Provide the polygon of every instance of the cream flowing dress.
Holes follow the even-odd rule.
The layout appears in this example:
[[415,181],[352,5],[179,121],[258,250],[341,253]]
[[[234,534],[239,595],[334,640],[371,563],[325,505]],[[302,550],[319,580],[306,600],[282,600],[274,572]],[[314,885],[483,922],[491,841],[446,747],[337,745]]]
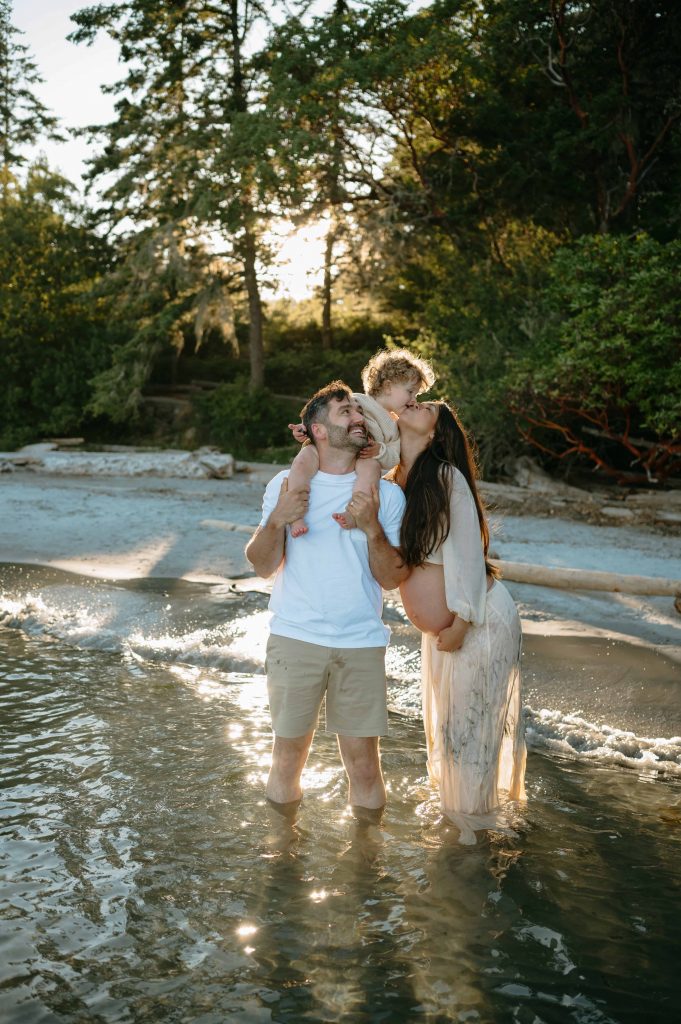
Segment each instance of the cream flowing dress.
[[522,717],[520,676],[521,630],[517,609],[507,589],[497,580],[488,591],[477,510],[469,487],[460,470],[453,468],[450,493],[451,518],[449,536],[426,561],[443,566],[447,608],[472,624],[459,651],[438,652],[434,636],[422,634],[422,700],[430,779],[439,787],[442,811],[461,830],[460,843],[475,844],[474,830],[485,828],[509,829],[503,805],[509,800],[515,801],[525,799],[524,781],[526,754]]

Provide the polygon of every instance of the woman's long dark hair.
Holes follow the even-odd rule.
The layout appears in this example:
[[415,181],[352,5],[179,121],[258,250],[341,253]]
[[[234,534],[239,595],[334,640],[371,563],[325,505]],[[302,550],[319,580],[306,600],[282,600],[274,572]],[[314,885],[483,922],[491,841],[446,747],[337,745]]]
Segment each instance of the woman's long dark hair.
[[496,577],[498,570],[488,562],[489,532],[482,502],[476,486],[477,468],[471,445],[455,411],[444,402],[433,402],[439,411],[433,438],[427,448],[418,455],[408,475],[405,486],[406,506],[401,529],[401,551],[406,564],[410,566],[418,566],[424,563],[429,555],[446,539],[450,530],[450,496],[454,466],[462,473],[468,483],[476,506],[487,573]]

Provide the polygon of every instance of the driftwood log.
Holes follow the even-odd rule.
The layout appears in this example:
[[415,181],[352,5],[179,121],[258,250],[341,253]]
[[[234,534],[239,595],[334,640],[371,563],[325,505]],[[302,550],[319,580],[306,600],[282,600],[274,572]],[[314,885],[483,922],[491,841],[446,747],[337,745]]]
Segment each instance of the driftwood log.
[[681,581],[659,577],[652,577],[570,568],[555,568],[538,565],[495,559],[489,560],[498,567],[504,579],[517,582],[562,589],[592,590],[654,596],[676,596],[681,594]]

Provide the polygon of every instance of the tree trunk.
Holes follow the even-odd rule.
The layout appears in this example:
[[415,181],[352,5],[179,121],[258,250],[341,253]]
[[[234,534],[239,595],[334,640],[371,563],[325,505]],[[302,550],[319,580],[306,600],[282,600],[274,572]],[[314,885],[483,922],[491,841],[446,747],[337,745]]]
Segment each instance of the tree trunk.
[[256,254],[255,237],[247,227],[244,237],[244,277],[248,297],[249,317],[249,343],[250,375],[249,388],[253,390],[264,387],[264,355],[262,307],[256,268]]
[[[264,356],[262,310],[256,267],[256,238],[250,227],[253,222],[253,211],[248,196],[248,184],[244,188],[242,207],[244,230],[243,254],[244,262],[244,278],[248,297],[249,317],[249,346],[250,374],[249,387],[251,391],[264,387]],[[230,0],[231,18],[232,60],[233,64],[232,81],[232,96],[236,110],[244,114],[248,108],[242,64],[242,38],[240,34],[239,0]]]
[[489,560],[501,570],[503,579],[517,582],[562,589],[593,590],[644,595],[675,596],[681,592],[681,581],[669,578],[640,576],[601,571],[566,568],[556,568],[526,563],[519,563],[496,559]]
[[332,226],[327,233],[326,240],[324,263],[323,294],[322,321],[322,350],[328,350],[332,349],[333,334],[331,310],[332,306],[332,283],[333,249],[335,238],[335,231]]

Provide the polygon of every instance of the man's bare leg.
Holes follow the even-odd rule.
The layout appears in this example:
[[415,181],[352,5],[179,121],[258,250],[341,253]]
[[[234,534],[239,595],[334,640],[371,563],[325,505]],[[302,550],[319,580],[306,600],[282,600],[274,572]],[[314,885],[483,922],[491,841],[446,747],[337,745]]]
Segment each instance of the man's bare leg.
[[281,805],[301,800],[300,776],[305,765],[314,733],[314,729],[304,736],[292,739],[275,736],[272,755],[272,763],[266,787],[266,795],[273,803]]
[[348,801],[355,808],[376,812],[384,807],[386,800],[386,793],[381,769],[378,737],[351,737],[338,735],[338,742],[342,759],[350,783]]

